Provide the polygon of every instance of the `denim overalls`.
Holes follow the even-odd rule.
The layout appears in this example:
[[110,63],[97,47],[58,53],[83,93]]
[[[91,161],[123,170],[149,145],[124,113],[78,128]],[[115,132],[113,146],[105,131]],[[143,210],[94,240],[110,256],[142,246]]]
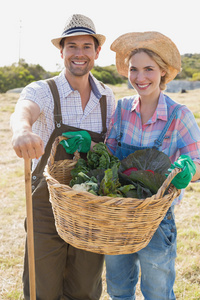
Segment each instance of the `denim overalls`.
[[[110,298],[114,300],[118,299],[123,300],[135,300],[136,285],[138,281],[140,269],[141,267],[141,290],[145,299],[146,300],[163,300],[176,299],[173,290],[173,286],[175,279],[175,268],[176,246],[176,237],[177,233],[175,224],[173,208],[171,206],[148,245],[141,250],[133,254],[117,255],[105,255],[106,265],[107,287]],[[146,149],[151,147],[138,147],[121,142],[122,133],[121,130],[121,99],[118,103],[117,136],[118,144],[116,150],[115,155],[121,160],[137,150]],[[159,136],[155,141],[153,147],[158,150],[161,146],[166,133],[172,121],[181,105],[177,105],[171,114],[164,128]]]
[[[114,155],[118,157],[121,160],[125,158],[130,154],[135,152],[136,150],[140,150],[149,148],[151,147],[140,147],[131,145],[121,142],[121,138],[123,134],[121,131],[121,108],[122,100],[120,100],[118,101],[117,112],[118,112],[117,119],[117,138],[116,138],[118,143],[117,146],[116,151]],[[176,113],[181,106],[180,104],[176,106],[170,116],[163,130],[159,136],[154,142],[154,144],[152,148],[159,150],[163,142],[165,135],[166,134],[168,129],[176,114]]]

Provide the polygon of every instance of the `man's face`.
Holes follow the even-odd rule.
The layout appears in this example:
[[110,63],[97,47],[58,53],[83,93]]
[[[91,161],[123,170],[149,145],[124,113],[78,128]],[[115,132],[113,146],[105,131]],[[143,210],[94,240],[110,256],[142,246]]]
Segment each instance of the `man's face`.
[[101,47],[98,47],[95,51],[95,46],[93,37],[88,35],[85,35],[81,36],[77,36],[69,37],[65,38],[64,43],[64,47],[60,50],[61,54],[62,59],[63,57],[65,67],[66,69],[66,74],[69,76],[83,76],[87,74],[92,69],[94,65],[94,61],[98,58]]

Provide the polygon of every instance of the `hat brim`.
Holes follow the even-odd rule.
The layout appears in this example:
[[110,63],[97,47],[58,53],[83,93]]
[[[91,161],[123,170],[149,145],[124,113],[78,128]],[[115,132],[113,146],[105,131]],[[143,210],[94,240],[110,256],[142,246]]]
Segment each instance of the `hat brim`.
[[76,33],[60,36],[60,37],[52,39],[51,41],[53,45],[59,49],[61,48],[61,47],[60,43],[63,38],[65,38],[73,36],[78,36],[89,35],[94,37],[98,40],[100,48],[103,45],[106,39],[107,38],[103,35],[99,34],[90,34],[82,32],[76,32]]
[[116,66],[119,73],[120,74],[128,78],[128,72],[129,68],[127,60],[130,56],[132,51],[136,50],[134,49],[144,48],[152,51],[159,55],[162,59],[168,66],[169,72],[168,76],[166,79],[166,83],[167,83],[174,79],[181,70],[181,57],[179,52],[176,46],[169,38],[162,34],[158,32],[135,32],[129,33],[123,35],[118,38],[112,43],[110,48],[116,53]]

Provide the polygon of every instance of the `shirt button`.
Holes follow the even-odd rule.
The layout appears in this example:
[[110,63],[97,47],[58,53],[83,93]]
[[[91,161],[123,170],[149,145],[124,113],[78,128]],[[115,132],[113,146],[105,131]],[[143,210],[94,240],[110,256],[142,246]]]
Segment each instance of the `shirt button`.
[[34,180],[36,180],[37,177],[35,175],[31,178]]
[[32,185],[32,191],[34,191],[35,187],[36,186]]

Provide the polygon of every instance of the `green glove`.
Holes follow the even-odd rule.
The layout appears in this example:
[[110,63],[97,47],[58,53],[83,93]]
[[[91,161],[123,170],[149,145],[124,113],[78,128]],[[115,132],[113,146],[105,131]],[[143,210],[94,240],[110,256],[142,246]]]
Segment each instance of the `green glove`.
[[181,172],[176,175],[172,181],[172,184],[178,189],[182,189],[187,187],[191,180],[193,176],[196,172],[196,166],[190,157],[186,155],[181,155],[178,159],[178,160],[173,163],[175,164],[171,164],[171,168],[167,170],[170,172],[176,167],[181,168],[182,170]]
[[68,154],[73,154],[77,149],[79,153],[80,152],[86,153],[90,150],[91,142],[91,138],[90,134],[86,131],[78,131],[74,132],[67,132],[62,134],[62,136],[64,136],[68,138],[67,140],[63,140],[60,142]]

